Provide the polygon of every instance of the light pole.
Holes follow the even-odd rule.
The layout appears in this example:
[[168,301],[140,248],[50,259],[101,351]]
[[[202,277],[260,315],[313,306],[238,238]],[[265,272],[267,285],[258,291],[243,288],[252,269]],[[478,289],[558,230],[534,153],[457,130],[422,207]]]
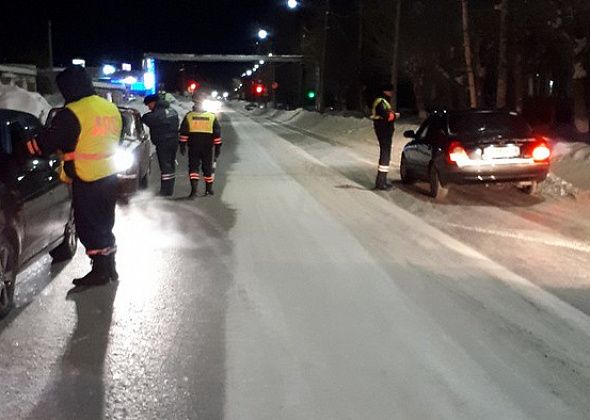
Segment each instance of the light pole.
[[[271,59],[269,63],[271,72],[270,76],[271,80],[267,85],[271,90],[271,107],[274,108],[276,100],[275,91],[273,87],[275,82],[275,66]],[[261,28],[258,32],[258,38],[262,41],[266,41],[268,38],[269,50],[269,57],[272,57],[272,38],[267,30]],[[258,64],[255,66],[259,66]],[[262,65],[263,63],[259,64]]]

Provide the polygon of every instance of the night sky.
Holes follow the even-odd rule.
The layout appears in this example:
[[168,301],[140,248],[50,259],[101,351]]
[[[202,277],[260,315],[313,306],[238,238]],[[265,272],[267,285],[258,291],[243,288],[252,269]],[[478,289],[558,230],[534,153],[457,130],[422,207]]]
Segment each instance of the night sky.
[[56,0],[40,2],[4,0],[1,7],[0,22],[0,62],[17,62],[44,65],[47,61],[47,21],[51,19],[53,26],[54,65],[69,64],[73,57],[81,57],[87,60],[88,65],[97,65],[107,60],[129,61],[138,66],[144,52],[223,53],[253,53],[255,49],[255,38],[258,27],[264,27],[276,33],[292,26],[296,18],[286,7],[286,0],[215,0],[131,1],[127,0],[75,1]]

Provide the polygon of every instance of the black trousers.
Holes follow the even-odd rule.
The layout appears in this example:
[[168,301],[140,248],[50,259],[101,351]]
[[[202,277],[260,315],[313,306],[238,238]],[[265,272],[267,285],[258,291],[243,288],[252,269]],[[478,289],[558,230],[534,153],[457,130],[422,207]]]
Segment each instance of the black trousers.
[[162,175],[166,175],[175,174],[175,163],[178,146],[178,142],[171,142],[164,144],[159,144],[156,148],[157,155],[160,169]]
[[110,255],[116,251],[116,244],[115,237],[112,231],[115,223],[115,209],[117,198],[117,188],[118,180],[116,174],[93,182],[85,182],[79,179],[73,180],[73,200],[74,216],[78,235],[89,256],[104,255]]
[[379,144],[380,148],[380,152],[379,165],[378,172],[388,172],[391,160],[392,144],[394,129],[392,124],[387,124],[379,123],[374,126],[375,131]]
[[199,174],[202,169],[203,174],[203,178],[206,183],[211,183],[214,181],[213,172],[213,165],[214,157],[213,159],[214,147],[209,144],[198,144],[194,145],[189,143],[188,147],[189,165],[189,175],[190,179],[197,180],[200,178]]
[[178,141],[162,143],[156,146],[156,150],[161,174],[161,189],[160,193],[164,195],[172,195],[174,188],[176,165],[176,155],[178,147]]

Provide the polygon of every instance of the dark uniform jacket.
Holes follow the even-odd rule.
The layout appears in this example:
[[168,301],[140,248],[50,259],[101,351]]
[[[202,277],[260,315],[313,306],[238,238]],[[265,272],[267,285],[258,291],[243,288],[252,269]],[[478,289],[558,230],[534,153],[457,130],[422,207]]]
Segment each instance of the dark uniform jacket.
[[151,139],[154,145],[158,146],[165,145],[176,145],[179,139],[178,136],[179,116],[175,110],[171,108],[167,102],[160,99],[157,103],[154,110],[143,115],[142,119],[143,123],[149,127]]

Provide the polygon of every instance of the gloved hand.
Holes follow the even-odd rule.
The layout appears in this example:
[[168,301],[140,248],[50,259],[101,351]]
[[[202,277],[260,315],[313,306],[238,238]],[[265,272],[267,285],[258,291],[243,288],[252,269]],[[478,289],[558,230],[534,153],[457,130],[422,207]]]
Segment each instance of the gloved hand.
[[180,146],[180,154],[183,156],[187,155],[186,154],[186,147],[187,147],[185,143],[181,143]]

